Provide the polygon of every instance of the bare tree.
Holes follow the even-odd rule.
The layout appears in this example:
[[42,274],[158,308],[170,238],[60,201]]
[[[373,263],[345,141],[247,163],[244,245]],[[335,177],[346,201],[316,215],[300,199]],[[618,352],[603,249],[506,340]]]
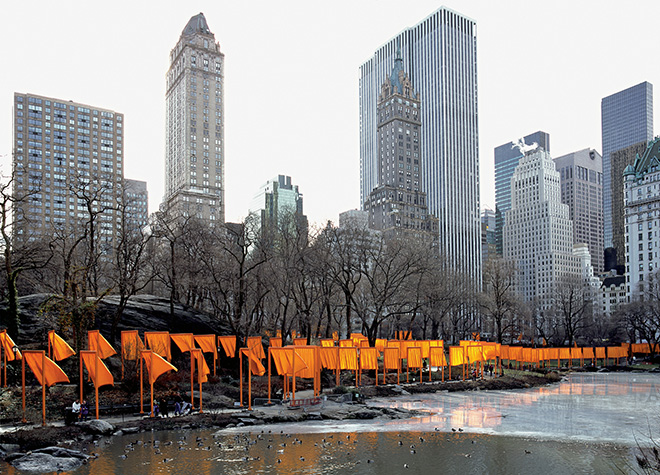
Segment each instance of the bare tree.
[[430,247],[410,236],[403,236],[387,240],[380,236],[370,239],[370,245],[362,250],[366,256],[361,260],[363,279],[358,291],[351,296],[351,305],[361,321],[369,339],[370,345],[374,346],[381,325],[389,320],[405,315],[409,317],[412,324],[422,305],[422,284],[425,273],[428,269]]
[[555,308],[564,332],[564,336],[570,347],[580,334],[589,324],[588,318],[591,307],[590,290],[579,276],[566,276],[555,286]]
[[478,299],[479,305],[483,313],[492,324],[495,330],[497,342],[502,343],[504,334],[511,332],[515,324],[515,314],[520,306],[515,291],[515,267],[513,263],[500,258],[488,259],[484,267],[483,289]]
[[[0,182],[0,232],[2,236],[2,252],[7,309],[4,315],[9,333],[13,338],[17,338],[20,328],[20,317],[17,282],[21,273],[42,268],[47,265],[52,256],[49,248],[42,235],[32,233],[22,208],[32,201],[40,200],[40,187],[35,187],[24,191],[23,187],[15,187],[14,176]],[[11,217],[12,211],[14,214],[12,223]]]

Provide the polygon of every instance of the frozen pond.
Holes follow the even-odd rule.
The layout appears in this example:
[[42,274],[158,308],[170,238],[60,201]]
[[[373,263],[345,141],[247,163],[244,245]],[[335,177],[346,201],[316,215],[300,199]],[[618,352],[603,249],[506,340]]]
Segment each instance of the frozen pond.
[[[371,400],[370,404],[412,408],[428,412],[428,416],[402,421],[321,422],[245,427],[219,431],[195,430],[144,433],[102,440],[97,447],[90,445],[89,451],[98,453],[100,457],[77,470],[76,474],[110,475],[160,473],[213,475],[220,474],[290,473],[295,474],[357,474],[440,473],[458,474],[475,473],[527,474],[582,473],[628,473],[632,471],[635,436],[643,443],[649,426],[658,427],[660,375],[646,374],[591,373],[574,374],[557,385],[521,390],[430,394]],[[17,474],[12,467],[3,466],[2,473]]]

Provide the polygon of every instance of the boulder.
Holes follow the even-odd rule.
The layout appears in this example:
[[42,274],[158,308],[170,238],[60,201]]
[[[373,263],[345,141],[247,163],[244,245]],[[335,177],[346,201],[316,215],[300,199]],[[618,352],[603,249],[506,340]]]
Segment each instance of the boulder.
[[111,424],[106,421],[93,419],[93,420],[78,423],[81,429],[89,433],[94,434],[107,435],[111,435],[115,432],[115,427]]
[[65,471],[63,472],[73,471],[85,463],[89,457],[83,453],[67,449],[56,447],[48,447],[50,448],[40,449],[11,460],[10,463],[17,469],[23,471],[27,471],[40,473]]

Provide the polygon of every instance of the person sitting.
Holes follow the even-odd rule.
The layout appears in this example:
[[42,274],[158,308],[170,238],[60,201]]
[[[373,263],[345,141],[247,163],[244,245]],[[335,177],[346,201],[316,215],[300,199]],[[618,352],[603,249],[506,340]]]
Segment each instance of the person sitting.
[[86,421],[89,413],[89,408],[86,400],[84,400],[81,406],[80,411],[81,419],[84,421]]

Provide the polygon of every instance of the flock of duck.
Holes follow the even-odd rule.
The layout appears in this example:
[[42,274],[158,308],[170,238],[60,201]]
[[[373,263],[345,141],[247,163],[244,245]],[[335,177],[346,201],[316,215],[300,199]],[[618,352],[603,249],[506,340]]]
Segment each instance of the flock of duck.
[[[258,444],[264,444],[266,450],[273,450],[275,454],[273,465],[276,466],[285,462],[297,461],[305,462],[305,456],[295,455],[296,459],[286,459],[294,446],[303,445],[304,441],[300,435],[294,436],[283,431],[275,432],[271,430],[265,430],[255,434],[251,432],[236,434],[232,438],[226,434],[217,433],[210,437],[199,437],[188,439],[188,435],[180,435],[176,441],[170,440],[162,442],[158,440],[136,440],[125,445],[123,452],[119,457],[124,460],[129,458],[136,449],[151,449],[154,455],[164,455],[162,448],[169,446],[176,445],[179,451],[190,450],[207,451],[211,452],[216,450],[239,452],[245,452],[244,456],[230,460],[233,462],[248,462],[261,461],[261,456],[249,456],[250,449]],[[351,449],[358,444],[358,437],[354,434],[337,434],[323,436],[320,441],[314,442],[314,446],[323,449],[337,447],[335,457],[341,453],[340,445],[346,448],[346,456],[352,456]],[[411,456],[415,455],[420,445],[426,443],[428,438],[435,438],[449,435],[435,427],[435,431],[418,437],[419,442],[412,443],[404,441],[401,433],[396,434],[397,446],[406,448]],[[376,463],[375,459],[355,460],[355,464],[365,463],[369,464]],[[175,457],[165,457],[157,463],[167,464],[175,460]],[[205,460],[226,460],[219,456],[212,455]],[[463,433],[463,428],[451,428],[453,433]],[[105,439],[103,443],[112,444],[112,439]],[[403,468],[410,468],[410,463],[403,463]],[[460,454],[468,458],[472,457],[471,453]],[[474,438],[470,443],[475,444]],[[169,449],[166,453],[171,454]]]

